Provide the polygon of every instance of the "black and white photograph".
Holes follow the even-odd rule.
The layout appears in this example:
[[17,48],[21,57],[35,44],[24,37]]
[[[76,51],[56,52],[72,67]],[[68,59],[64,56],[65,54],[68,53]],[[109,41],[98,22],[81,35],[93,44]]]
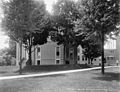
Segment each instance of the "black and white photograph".
[[120,0],[0,0],[0,92],[120,92]]

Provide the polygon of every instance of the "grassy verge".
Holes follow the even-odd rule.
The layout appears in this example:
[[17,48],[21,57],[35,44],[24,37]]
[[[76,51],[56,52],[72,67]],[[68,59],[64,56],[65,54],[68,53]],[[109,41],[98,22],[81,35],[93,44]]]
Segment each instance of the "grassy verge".
[[[77,64],[75,65],[48,65],[34,66],[36,65],[30,66],[25,66],[22,70],[23,73],[30,72],[28,73],[32,72],[36,73],[37,72],[44,72],[57,71],[69,70],[80,69],[88,68],[93,67],[88,65],[82,64]],[[17,72],[19,72],[18,70]]]

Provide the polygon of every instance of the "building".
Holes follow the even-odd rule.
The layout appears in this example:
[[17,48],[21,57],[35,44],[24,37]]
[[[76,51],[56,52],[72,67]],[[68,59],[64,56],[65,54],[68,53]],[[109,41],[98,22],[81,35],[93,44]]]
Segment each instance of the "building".
[[[56,65],[60,64],[58,65],[63,64],[73,64],[74,60],[75,62],[74,57],[75,56],[74,49],[72,48],[66,49],[68,54],[66,55],[66,59],[64,62],[64,49],[63,45],[57,45],[57,43],[56,42],[48,41],[46,44],[34,47],[32,49],[33,53],[32,51],[32,65]],[[78,46],[77,51],[77,63],[80,64],[84,64],[88,63],[88,59],[84,57],[84,55],[82,53],[83,50],[81,46]],[[23,46],[22,48],[22,58],[24,58],[25,59],[23,63],[23,65],[26,65],[26,61],[28,60],[28,55],[27,51]],[[20,48],[18,43],[17,42],[16,55],[16,64],[19,65],[20,59]],[[92,61],[92,62],[98,65],[100,62],[97,61],[101,61],[99,60],[101,59],[97,58]]]
[[109,65],[115,65],[116,64],[117,56],[116,49],[105,49],[104,54],[106,60],[106,64]]
[[105,52],[105,57],[108,65],[115,65],[117,60],[120,62],[120,35],[119,37],[118,35],[116,40],[111,40],[113,41],[108,42],[107,47],[107,49],[106,47],[104,54]]
[[116,49],[117,57],[117,61],[118,59],[120,63],[120,36],[118,36],[116,42]]
[[[32,50],[33,51],[32,54],[32,65],[50,65],[67,64],[74,64],[72,63],[76,60],[73,59],[75,55],[74,50],[73,48],[67,48],[68,55],[67,53],[66,57],[69,56],[71,57],[65,61],[64,60],[64,46],[62,45],[57,45],[57,43],[55,42],[53,42],[49,40],[46,44],[38,46],[33,47]],[[116,41],[117,44],[116,45],[116,48],[112,49],[112,48],[105,49],[105,51],[106,65],[112,65],[116,63],[116,60],[119,60],[120,62],[120,37],[118,37]],[[82,52],[83,52],[83,50],[81,46],[78,46],[77,51],[77,63],[80,64],[86,64],[88,63],[88,59],[85,57],[84,56]],[[27,59],[28,61],[28,55],[27,51],[23,46],[22,53],[22,58],[26,58],[25,59],[23,63],[25,66],[26,64]],[[19,54],[20,50],[19,46],[17,43],[16,54],[16,63],[18,66],[20,59],[20,52]],[[96,58],[92,60],[92,63],[95,65],[100,65],[101,63],[101,57],[97,58]],[[113,45],[109,46],[109,44],[107,45],[110,47],[115,47],[114,44],[115,46],[115,44],[109,43],[112,44]]]
[[[63,61],[63,46],[61,45],[57,45],[57,43],[53,42],[47,42],[46,44],[38,46],[34,46],[32,49],[32,65],[50,65],[61,64],[65,63]],[[24,47],[23,46],[22,53],[22,58],[25,58],[24,63],[25,64],[28,59],[28,54]],[[20,54],[19,56],[20,52],[19,54],[20,50],[18,43],[17,46],[16,55],[17,53],[16,57],[17,56],[16,60],[17,62],[17,66],[19,64],[20,58]]]

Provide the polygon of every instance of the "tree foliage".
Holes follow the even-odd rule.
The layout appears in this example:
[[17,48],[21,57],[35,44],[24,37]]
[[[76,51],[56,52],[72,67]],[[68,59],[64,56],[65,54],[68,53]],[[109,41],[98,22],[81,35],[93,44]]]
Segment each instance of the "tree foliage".
[[39,45],[43,44],[47,42],[48,33],[49,29],[48,31],[47,29],[49,25],[48,13],[47,13],[44,2],[42,0],[38,1],[28,0],[10,0],[10,1],[6,3],[5,2],[3,7],[4,11],[4,16],[5,14],[3,21],[3,25],[5,28],[9,36],[16,41],[20,43],[21,41],[29,51],[29,55],[30,65],[31,63],[31,49],[33,45]]
[[116,26],[119,21],[119,16],[120,18],[119,11],[119,0],[83,0],[82,4],[84,8],[84,11],[85,15],[83,19],[83,24],[88,30],[86,31],[92,33],[96,32],[96,35],[100,35],[100,39],[101,37],[101,31],[105,33],[103,34],[108,34],[108,36],[111,32],[116,31]]
[[77,21],[77,19],[81,17],[80,13],[77,9],[75,2],[71,0],[59,0],[54,6],[53,16],[54,24],[54,29],[56,29],[56,31],[52,33],[52,37],[56,37],[55,38],[54,40],[58,41],[59,44],[64,44],[69,43],[74,44],[75,41],[74,40],[76,39],[75,35],[76,37],[76,32],[74,30],[75,25],[75,21]]
[[90,39],[84,41],[82,45],[83,51],[84,56],[87,58],[89,58],[87,59],[92,61],[94,58],[97,58],[101,56],[101,45],[99,41],[95,41],[95,38],[97,37],[94,37]]
[[64,61],[67,61],[65,62],[72,60],[70,59],[71,57],[70,55],[71,51],[69,50],[74,49],[73,52],[75,54],[72,54],[74,59],[74,62],[72,63],[76,63],[77,59],[77,48],[78,44],[79,44],[81,43],[77,41],[79,40],[80,42],[84,37],[85,36],[80,35],[78,30],[75,30],[76,26],[76,23],[79,18],[80,20],[82,16],[83,16],[79,10],[78,10],[76,6],[77,4],[72,0],[58,0],[58,1],[53,7],[53,16],[52,14],[53,28],[55,30],[50,33],[52,40],[58,42],[58,44],[63,44],[64,48]]
[[119,5],[120,1],[118,0],[83,0],[82,3],[82,4],[84,11],[85,16],[83,17],[83,21],[82,23],[83,27],[87,29],[88,30],[84,30],[90,35],[88,37],[94,34],[94,35],[98,37],[101,44],[101,48],[102,64],[102,73],[104,73],[104,45],[105,37],[106,35],[110,35],[112,31],[113,32],[117,30],[116,26],[119,22],[120,21],[119,18],[120,18]]

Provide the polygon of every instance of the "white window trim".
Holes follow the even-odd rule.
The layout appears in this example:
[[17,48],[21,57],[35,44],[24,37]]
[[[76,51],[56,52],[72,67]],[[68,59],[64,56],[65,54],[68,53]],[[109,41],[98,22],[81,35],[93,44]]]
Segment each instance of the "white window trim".
[[[61,55],[60,46],[56,46],[55,49],[55,65],[56,63],[57,65],[56,60],[60,60],[60,62],[59,64],[61,64],[61,60],[60,57],[61,59]],[[56,53],[56,48],[59,47],[59,58],[57,58]]]
[[[57,65],[61,64],[61,60],[59,59],[57,59],[56,58],[55,63]],[[58,60],[59,60],[59,63],[56,62]]]
[[[37,64],[38,66],[37,61],[40,60],[40,66],[41,64],[41,46],[38,46],[36,50],[36,66]],[[37,58],[37,51],[39,47],[40,49],[40,59]]]

